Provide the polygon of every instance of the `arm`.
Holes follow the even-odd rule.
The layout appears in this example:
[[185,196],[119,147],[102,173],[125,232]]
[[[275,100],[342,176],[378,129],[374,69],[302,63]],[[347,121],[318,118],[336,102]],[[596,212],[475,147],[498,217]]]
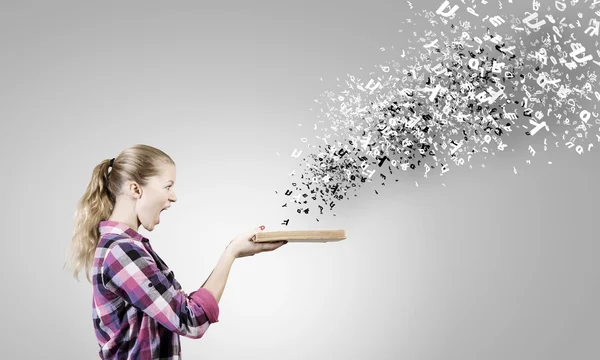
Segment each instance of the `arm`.
[[145,250],[130,242],[117,242],[107,250],[102,267],[102,284],[109,290],[142,311],[168,329],[180,335],[195,339],[202,337],[211,323],[218,322],[219,307],[209,292],[201,288],[186,297],[183,293],[177,290],[158,268],[152,257]]
[[216,266],[209,276],[205,282],[201,287],[209,291],[214,297],[218,305],[227,281],[230,270],[236,257],[229,248],[226,248]]

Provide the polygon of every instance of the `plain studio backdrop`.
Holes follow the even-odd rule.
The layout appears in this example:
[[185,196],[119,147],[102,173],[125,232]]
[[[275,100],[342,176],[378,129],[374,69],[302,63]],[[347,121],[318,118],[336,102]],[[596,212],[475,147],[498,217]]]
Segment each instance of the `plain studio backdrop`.
[[[220,305],[220,322],[212,325],[201,340],[181,338],[184,359],[566,359],[598,359],[600,330],[597,207],[600,180],[598,146],[581,155],[561,144],[558,149],[548,132],[549,149],[531,156],[524,136],[505,137],[508,148],[484,159],[481,153],[471,159],[472,168],[452,165],[448,174],[396,171],[398,180],[366,184],[319,218],[282,208],[285,191],[295,179],[289,173],[303,171],[298,158],[289,156],[295,148],[311,153],[302,137],[318,145],[313,125],[324,118],[316,101],[324,91],[339,91],[348,74],[365,76],[377,65],[396,58],[407,42],[406,17],[414,17],[407,3],[329,1],[189,2],[116,2],[15,1],[2,3],[0,17],[2,105],[0,109],[2,143],[3,231],[1,357],[25,359],[96,359],[98,350],[91,317],[91,287],[81,273],[79,284],[62,268],[73,227],[73,213],[95,166],[136,142],[161,148],[177,162],[177,200],[152,233],[139,227],[188,293],[198,288],[209,275],[229,241],[238,234],[263,224],[267,230],[346,229],[347,240],[327,243],[288,244],[276,251],[235,260]],[[420,1],[419,6],[435,11],[442,1]],[[529,4],[514,12],[521,15]]]

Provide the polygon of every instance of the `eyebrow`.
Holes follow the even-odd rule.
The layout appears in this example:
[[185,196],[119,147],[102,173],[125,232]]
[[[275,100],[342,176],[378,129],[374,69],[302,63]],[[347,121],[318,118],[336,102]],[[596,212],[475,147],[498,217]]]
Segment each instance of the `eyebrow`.
[[165,184],[169,182],[175,183],[174,182],[173,180],[172,180],[168,180]]

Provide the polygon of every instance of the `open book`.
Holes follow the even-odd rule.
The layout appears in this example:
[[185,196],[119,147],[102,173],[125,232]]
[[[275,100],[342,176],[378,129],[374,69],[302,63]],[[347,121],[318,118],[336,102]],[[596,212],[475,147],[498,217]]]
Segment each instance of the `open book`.
[[285,240],[289,242],[324,242],[337,241],[346,239],[345,230],[299,230],[295,231],[284,231],[262,232],[257,233],[251,240],[255,242],[268,242],[281,241]]

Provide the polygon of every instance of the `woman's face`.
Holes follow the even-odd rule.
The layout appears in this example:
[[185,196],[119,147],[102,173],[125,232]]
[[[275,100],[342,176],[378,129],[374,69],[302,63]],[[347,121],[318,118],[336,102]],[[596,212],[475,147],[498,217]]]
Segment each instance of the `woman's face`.
[[162,170],[159,175],[152,178],[146,186],[142,187],[142,196],[136,201],[135,210],[138,217],[139,221],[148,231],[152,231],[156,225],[160,222],[160,213],[166,208],[171,206],[171,202],[175,202],[177,199],[174,190],[174,186],[176,179],[176,169],[174,165],[169,164],[165,164],[158,167]]

